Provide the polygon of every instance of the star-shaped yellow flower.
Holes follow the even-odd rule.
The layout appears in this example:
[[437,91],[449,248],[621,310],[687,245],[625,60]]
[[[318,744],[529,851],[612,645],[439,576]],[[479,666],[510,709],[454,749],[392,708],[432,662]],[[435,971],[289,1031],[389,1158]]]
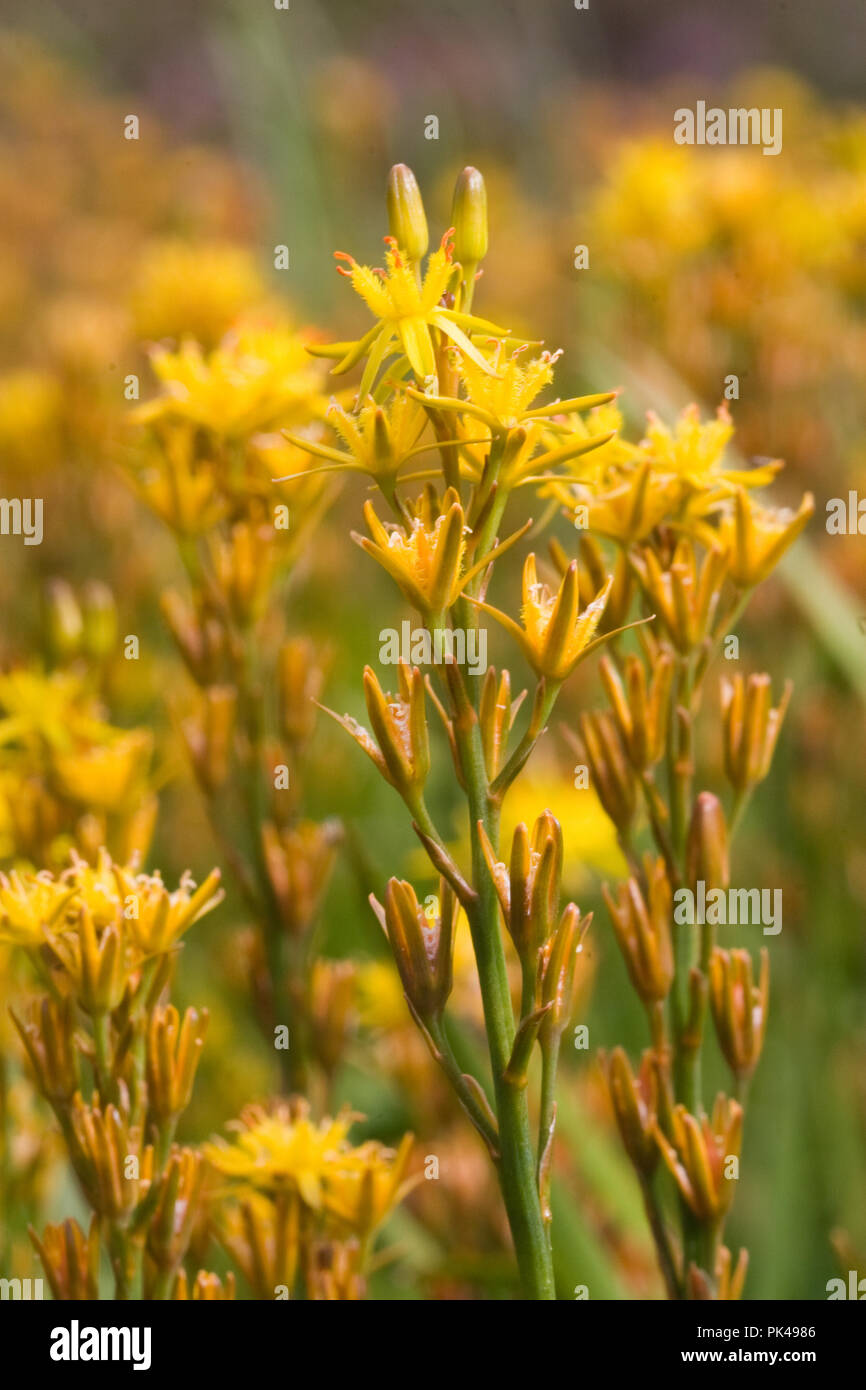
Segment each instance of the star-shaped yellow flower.
[[316,355],[339,357],[333,374],[346,372],[366,355],[367,361],[359,392],[361,399],[369,393],[386,358],[402,351],[418,381],[436,388],[437,368],[431,329],[437,330],[456,344],[483,372],[494,370],[470,340],[469,333],[485,332],[502,335],[508,331],[477,317],[448,308],[443,302],[454,272],[452,229],[444,234],[439,248],[429,256],[424,278],[420,281],[410,260],[391,237],[386,237],[386,270],[378,270],[361,265],[345,252],[335,252],[335,257],[346,264],[338,266],[378,321],[358,342],[312,346],[309,350]]

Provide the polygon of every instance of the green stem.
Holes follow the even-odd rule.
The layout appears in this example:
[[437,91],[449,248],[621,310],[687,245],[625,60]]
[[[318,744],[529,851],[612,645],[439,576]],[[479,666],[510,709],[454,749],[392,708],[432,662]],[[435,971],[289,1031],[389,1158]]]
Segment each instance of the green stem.
[[504,1077],[516,1033],[503,945],[500,931],[498,899],[485,860],[478,829],[480,822],[494,847],[498,845],[498,811],[489,798],[478,724],[463,733],[465,770],[468,788],[472,844],[473,883],[478,898],[468,914],[477,964],[494,1085],[499,1132],[500,1157],[498,1173],[526,1297],[535,1300],[555,1300],[555,1289],[551,1253],[543,1220],[536,1178],[536,1158],[532,1141],[526,1088],[509,1084]]

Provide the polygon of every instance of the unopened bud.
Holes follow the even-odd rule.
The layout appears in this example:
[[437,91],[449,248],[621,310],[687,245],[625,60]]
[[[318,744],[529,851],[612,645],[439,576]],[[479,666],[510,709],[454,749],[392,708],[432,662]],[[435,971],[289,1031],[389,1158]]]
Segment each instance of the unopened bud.
[[455,230],[455,256],[467,273],[474,270],[487,254],[488,242],[487,194],[483,176],[475,167],[467,166],[458,177],[455,187],[451,220]]
[[64,579],[53,579],[46,586],[44,596],[45,630],[52,655],[62,660],[68,659],[78,654],[83,632],[83,622],[80,607],[71,586]]
[[718,798],[710,792],[701,792],[696,799],[688,833],[687,848],[687,877],[691,886],[702,880],[708,889],[727,889],[729,885],[728,837],[724,810]]
[[395,164],[389,173],[387,187],[387,205],[390,233],[396,240],[400,248],[411,261],[420,261],[427,253],[429,238],[426,217],[418,183],[412,170],[406,164]]
[[115,602],[110,589],[100,581],[93,580],[86,584],[83,591],[84,637],[84,646],[88,655],[98,660],[108,656],[116,643],[117,635],[117,612]]

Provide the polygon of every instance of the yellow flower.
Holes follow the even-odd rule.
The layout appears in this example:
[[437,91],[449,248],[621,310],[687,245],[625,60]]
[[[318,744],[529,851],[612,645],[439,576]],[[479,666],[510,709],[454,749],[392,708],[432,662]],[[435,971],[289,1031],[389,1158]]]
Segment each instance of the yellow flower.
[[367,1239],[386,1218],[415,1184],[415,1180],[406,1180],[406,1171],[412,1144],[412,1135],[406,1134],[396,1152],[372,1140],[336,1156],[326,1169],[323,1188],[324,1206],[331,1215],[347,1225],[363,1239]]
[[122,808],[145,787],[153,750],[153,737],[147,730],[133,730],[126,733],[116,731],[109,742],[68,753],[57,753],[53,760],[52,769],[57,788],[62,795],[79,804],[111,812]]
[[453,278],[453,232],[446,232],[438,249],[429,256],[425,276],[420,282],[410,259],[398,246],[393,237],[386,237],[386,270],[378,271],[359,264],[348,253],[338,252],[334,256],[346,265],[338,266],[378,321],[363,338],[353,343],[340,343],[310,348],[316,355],[339,357],[334,374],[346,372],[366,355],[367,362],[358,393],[362,400],[370,391],[386,358],[402,351],[419,382],[437,386],[437,369],[431,329],[436,330],[452,341],[485,372],[492,369],[467,335],[467,331],[501,335],[508,331],[486,321],[445,307],[441,302]]
[[257,326],[247,324],[226,335],[216,349],[206,355],[199,344],[188,338],[175,353],[159,347],[152,352],[152,368],[164,388],[164,394],[138,408],[134,417],[140,422],[183,419],[204,428],[227,440],[239,440],[253,433],[289,423],[294,418],[307,418],[321,407],[319,371],[310,362],[300,336],[285,325]]
[[731,493],[737,486],[752,487],[764,486],[771,482],[782,465],[778,460],[753,469],[736,469],[723,466],[724,452],[735,430],[726,406],[719,407],[715,420],[702,422],[698,406],[693,404],[681,412],[673,428],[666,425],[653,412],[649,412],[647,430],[640,447],[656,470],[676,477],[697,493],[713,489],[714,497]]
[[[610,429],[592,435],[576,413],[612,402],[615,393],[601,393],[530,408],[540,391],[553,380],[553,367],[560,354],[546,352],[522,364],[521,356],[530,345],[522,343],[503,361],[504,342],[500,340],[484,355],[486,370],[479,369],[475,360],[458,353],[458,370],[469,399],[423,393],[408,387],[409,394],[431,411],[444,411],[482,422],[501,445],[501,454],[496,457],[496,477],[498,486],[509,489],[540,480],[551,470],[609,443],[614,433]],[[462,440],[461,453],[472,477],[477,480],[488,465],[486,449],[474,450],[468,445],[492,442]]]
[[583,612],[579,613],[579,593],[576,561],[569,565],[558,591],[554,593],[537,578],[535,555],[531,553],[526,560],[523,572],[523,590],[522,627],[507,615],[485,603],[474,600],[478,607],[492,616],[515,637],[536,674],[557,682],[563,681],[586,655],[614,633],[592,640],[603,613],[612,582],[611,576]]
[[525,534],[529,523],[486,552],[482,559],[464,569],[468,537],[471,533],[457,490],[449,487],[439,499],[430,487],[415,504],[406,508],[407,525],[382,524],[371,502],[365,503],[364,514],[372,540],[352,532],[352,538],[390,574],[408,600],[430,624],[439,624],[472,579]]
[[169,951],[192,925],[222,902],[225,893],[219,888],[220,870],[214,869],[198,887],[188,872],[182,874],[177,890],[171,891],[165,886],[159,873],[152,874],[134,873],[128,868],[115,866],[114,875],[129,914],[130,933],[134,942],[146,956]]
[[374,479],[388,498],[392,500],[399,471],[409,459],[435,446],[436,442],[420,445],[419,440],[427,425],[427,416],[422,407],[405,393],[400,393],[386,406],[378,405],[371,397],[354,413],[347,412],[334,400],[327,413],[328,420],[345,447],[340,449],[284,430],[284,436],[297,448],[326,461],[316,472],[348,470],[363,473]]
[[262,301],[265,289],[254,259],[248,250],[229,243],[215,242],[186,242],[176,238],[152,243],[145,248],[131,296],[131,306],[138,336],[152,340],[187,335],[211,346],[229,329],[241,312]]
[[728,1169],[730,1157],[739,1157],[742,1140],[743,1110],[737,1102],[718,1095],[710,1119],[704,1113],[698,1120],[680,1104],[675,1107],[672,1116],[673,1143],[666,1137],[656,1121],[654,1125],[655,1137],[663,1158],[685,1202],[699,1221],[710,1223],[717,1222],[731,1205],[735,1191],[735,1183]]
[[50,465],[56,461],[59,448],[62,400],[60,386],[50,374],[29,369],[19,369],[0,376],[0,453],[5,469],[33,470],[34,465]]
[[269,1107],[251,1105],[244,1108],[238,1121],[232,1124],[238,1135],[232,1145],[220,1140],[205,1145],[204,1152],[211,1165],[226,1177],[240,1180],[260,1191],[271,1193],[287,1190],[298,1192],[307,1206],[318,1212],[323,1204],[323,1184],[327,1170],[346,1143],[348,1132],[358,1116],[344,1108],[336,1118],[326,1117],[317,1123],[311,1120],[307,1101],[297,1098],[291,1101],[277,1100]]
[[58,881],[48,872],[23,875],[13,871],[9,876],[0,874],[0,941],[31,948],[41,945],[45,939],[45,928],[58,932],[69,927],[68,909],[75,893],[74,886]]
[[805,493],[797,512],[784,508],[767,508],[750,498],[743,488],[738,488],[735,494],[733,512],[727,511],[720,517],[718,535],[729,556],[731,579],[742,588],[752,588],[767,577],[786,551],[803,530],[814,511],[814,499],[811,493]]

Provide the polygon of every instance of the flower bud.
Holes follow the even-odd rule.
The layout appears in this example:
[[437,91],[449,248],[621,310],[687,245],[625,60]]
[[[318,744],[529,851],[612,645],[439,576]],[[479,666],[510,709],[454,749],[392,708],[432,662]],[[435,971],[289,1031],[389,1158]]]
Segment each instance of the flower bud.
[[146,1056],[147,1064],[148,1103],[151,1113],[159,1120],[174,1119],[189,1106],[195,1075],[200,1057],[208,1022],[208,1010],[187,1009],[180,1025],[178,1010],[169,1004],[154,1009],[148,1021]]
[[709,978],[709,995],[712,1014],[722,1053],[738,1080],[745,1080],[753,1073],[761,1053],[767,1023],[769,988],[769,958],[766,950],[761,952],[761,971],[758,985],[754,985],[752,960],[749,952],[743,949],[725,950],[716,947],[711,956]]
[[632,982],[638,994],[645,1003],[661,1001],[667,997],[674,978],[674,957],[671,933],[671,917],[672,895],[663,860],[646,856],[645,870],[648,889],[645,896],[636,878],[631,878],[620,886],[616,901],[605,884],[603,891],[616,936]]
[[791,681],[786,683],[778,706],[771,708],[771,681],[767,673],[752,673],[746,681],[740,673],[731,680],[724,678],[721,687],[723,723],[723,741],[725,772],[732,786],[741,793],[763,780],[768,774],[776,744],[791,694]]
[[688,883],[693,886],[700,881],[704,882],[707,890],[718,889],[727,890],[730,881],[729,870],[727,827],[723,808],[718,798],[713,793],[701,792],[696,799],[688,832],[686,852],[686,866]]
[[111,590],[104,584],[99,581],[90,581],[84,587],[82,596],[84,629],[84,648],[89,656],[98,660],[107,657],[115,646],[117,635],[117,609]]
[[99,1218],[93,1215],[87,1237],[75,1219],[69,1219],[60,1224],[46,1226],[40,1239],[33,1228],[29,1228],[30,1239],[38,1253],[54,1298],[59,1301],[93,1301],[98,1299],[100,1248]]
[[499,898],[505,922],[524,970],[535,974],[538,951],[549,939],[555,928],[555,920],[559,902],[563,852],[562,827],[549,810],[535,821],[531,837],[525,823],[518,824],[513,836],[509,870],[498,861],[484,829],[479,823],[481,846]]
[[541,1024],[538,1035],[542,1048],[556,1048],[562,1033],[576,1009],[580,977],[577,967],[582,948],[582,939],[592,920],[592,913],[583,918],[575,904],[569,903],[564,910],[558,926],[541,949],[539,956],[539,990],[541,1006],[551,1005]]
[[622,1047],[617,1046],[606,1062],[607,1080],[617,1125],[628,1156],[640,1173],[651,1174],[657,1165],[659,1155],[653,1128],[657,1113],[660,1082],[658,1055],[650,1050],[644,1051],[637,1077],[633,1072],[627,1055]]
[[411,169],[406,164],[395,164],[390,171],[387,184],[387,207],[390,233],[411,262],[420,261],[427,253],[429,241],[427,222],[422,199],[417,181]]
[[68,1102],[79,1087],[78,1059],[73,1036],[75,1026],[72,1000],[68,997],[56,1000],[48,996],[44,996],[32,1005],[29,1020],[22,1020],[10,1009],[11,1016],[28,1053],[40,1092],[54,1105]]
[[455,186],[452,210],[452,222],[455,232],[454,250],[456,259],[460,262],[467,280],[487,254],[488,240],[487,194],[483,177],[479,171],[471,166],[466,166],[458,177]]
[[83,620],[78,601],[70,584],[62,579],[53,579],[44,588],[44,619],[47,638],[52,655],[59,660],[67,660],[75,656],[80,648],[83,632]]
[[452,988],[453,941],[458,905],[452,889],[444,879],[440,881],[439,910],[435,916],[429,916],[419,904],[414,890],[409,883],[392,878],[387,884],[384,908],[371,896],[371,903],[390,941],[407,1000],[421,1022],[435,1021],[441,1015]]
[[592,786],[598,795],[604,809],[621,834],[628,831],[635,813],[637,801],[637,791],[634,773],[628,761],[614,718],[609,712],[584,712],[579,719],[580,737],[571,735],[570,740],[580,760],[588,767]]
[[159,1270],[173,1273],[186,1252],[195,1222],[199,1215],[199,1200],[204,1170],[204,1161],[201,1154],[189,1148],[175,1149],[171,1153],[161,1180],[157,1202],[147,1230],[147,1251]]
[[663,1158],[679,1190],[682,1199],[700,1222],[714,1225],[725,1214],[734,1197],[735,1181],[728,1169],[728,1160],[741,1154],[743,1110],[737,1102],[718,1095],[710,1118],[703,1113],[699,1119],[689,1113],[682,1104],[677,1105],[672,1115],[672,1135],[670,1140],[655,1124],[655,1137]]

